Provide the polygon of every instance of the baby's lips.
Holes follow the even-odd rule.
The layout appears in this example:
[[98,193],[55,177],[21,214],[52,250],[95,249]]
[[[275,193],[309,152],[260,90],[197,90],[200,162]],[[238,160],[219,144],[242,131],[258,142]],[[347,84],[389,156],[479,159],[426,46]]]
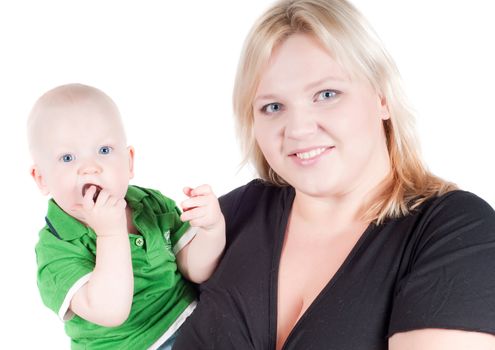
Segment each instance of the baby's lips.
[[86,192],[91,186],[95,186],[96,188],[95,194],[93,196],[93,200],[95,203],[97,199],[99,194],[102,189],[100,186],[94,184],[88,183],[89,184],[85,184],[82,189],[82,195],[84,196]]

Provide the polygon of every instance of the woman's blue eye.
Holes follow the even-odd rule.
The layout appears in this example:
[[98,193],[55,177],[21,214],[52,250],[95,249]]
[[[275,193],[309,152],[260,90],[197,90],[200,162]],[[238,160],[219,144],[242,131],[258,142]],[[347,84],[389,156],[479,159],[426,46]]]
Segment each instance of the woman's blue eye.
[[262,111],[269,114],[278,112],[282,109],[282,105],[278,103],[271,103],[262,107]]
[[71,154],[65,154],[61,156],[60,160],[63,160],[61,161],[68,163],[66,162],[70,162],[74,160],[76,158]]
[[318,101],[327,100],[336,97],[338,94],[339,93],[333,90],[325,90],[318,93],[315,100]]
[[105,155],[111,153],[112,149],[110,146],[102,146],[99,150],[99,154],[101,154]]

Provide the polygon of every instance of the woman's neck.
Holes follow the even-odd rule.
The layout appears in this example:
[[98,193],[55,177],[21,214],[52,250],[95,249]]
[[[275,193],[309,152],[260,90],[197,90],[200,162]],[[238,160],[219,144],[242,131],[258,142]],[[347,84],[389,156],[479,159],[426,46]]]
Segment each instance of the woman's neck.
[[291,216],[295,216],[300,220],[304,222],[310,223],[315,226],[326,225],[331,224],[338,231],[350,225],[362,224],[366,223],[363,217],[364,212],[367,208],[369,204],[383,189],[389,178],[389,174],[385,173],[381,177],[377,177],[375,180],[361,186],[357,186],[348,192],[325,196],[314,196],[306,194],[296,189],[296,194],[293,205]]
[[291,221],[297,219],[298,222],[309,224],[314,227],[333,227],[336,231],[340,231],[342,226],[344,227],[359,220],[360,206],[358,203],[348,200],[330,200],[326,197],[314,197],[301,193],[296,190],[296,196],[293,205],[291,215]]

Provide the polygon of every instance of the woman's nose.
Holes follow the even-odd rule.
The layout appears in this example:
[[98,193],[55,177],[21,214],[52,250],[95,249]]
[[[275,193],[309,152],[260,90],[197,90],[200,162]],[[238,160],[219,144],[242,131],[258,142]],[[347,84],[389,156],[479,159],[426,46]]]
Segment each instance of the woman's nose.
[[309,136],[314,135],[317,130],[318,126],[316,120],[309,110],[302,109],[293,109],[286,114],[286,118],[285,137],[293,139],[303,139]]

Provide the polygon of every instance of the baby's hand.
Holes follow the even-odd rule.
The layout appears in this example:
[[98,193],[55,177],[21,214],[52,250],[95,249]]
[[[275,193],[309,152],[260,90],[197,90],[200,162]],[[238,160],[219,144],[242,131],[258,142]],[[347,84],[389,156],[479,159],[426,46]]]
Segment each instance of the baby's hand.
[[183,212],[180,218],[183,221],[189,221],[190,225],[194,227],[200,227],[207,231],[223,230],[224,224],[224,218],[221,212],[219,203],[217,198],[209,185],[202,185],[195,188],[186,187],[182,190],[189,198],[183,201],[181,204]]
[[125,208],[126,204],[125,198],[118,198],[111,196],[107,190],[102,189],[95,200],[94,200],[97,189],[93,184],[86,192],[83,197],[83,205],[73,209],[73,215],[77,218],[83,221],[94,230],[99,237],[120,235],[124,233],[127,234],[127,224]]

